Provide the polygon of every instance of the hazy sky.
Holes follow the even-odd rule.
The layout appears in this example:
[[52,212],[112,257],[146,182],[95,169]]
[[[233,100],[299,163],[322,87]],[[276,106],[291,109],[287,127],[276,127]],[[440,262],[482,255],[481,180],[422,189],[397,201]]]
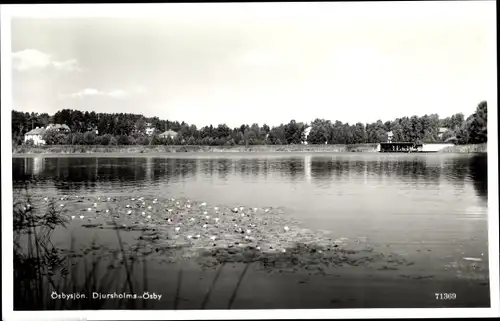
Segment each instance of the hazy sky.
[[274,125],[294,119],[309,122],[318,117],[346,122],[391,120],[397,117],[435,113],[445,117],[460,111],[469,116],[481,100],[491,99],[495,94],[496,62],[495,2],[428,2],[394,3],[238,4],[168,5],[154,16],[131,18],[12,19],[13,108],[17,110],[53,113],[64,108],[103,112],[128,112],[193,123],[199,126],[223,123],[233,126],[254,122]]

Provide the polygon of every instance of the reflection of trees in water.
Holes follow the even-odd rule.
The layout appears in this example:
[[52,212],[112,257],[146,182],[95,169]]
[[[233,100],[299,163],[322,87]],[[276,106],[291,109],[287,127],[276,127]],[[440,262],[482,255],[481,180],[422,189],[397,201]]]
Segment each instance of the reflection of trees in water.
[[322,186],[327,186],[335,181],[351,179],[352,177],[382,180],[386,178],[395,178],[403,181],[434,184],[442,178],[456,185],[463,185],[469,177],[473,180],[475,189],[480,196],[487,197],[487,159],[486,154],[472,157],[428,158],[424,157],[408,158],[384,158],[359,160],[318,156],[309,156],[306,169],[303,157],[285,158],[241,158],[237,159],[225,158],[141,158],[137,157],[123,158],[44,158],[40,166],[40,160],[35,164],[35,158],[13,158],[13,184],[25,182],[39,183],[52,182],[57,189],[85,189],[92,190],[103,184],[125,186],[132,184],[138,186],[165,181],[188,178],[202,173],[211,176],[225,179],[230,175],[265,177],[271,172],[278,173],[293,180],[305,179],[306,175]]
[[291,158],[289,159],[282,159],[278,160],[278,167],[282,175],[293,180],[302,179],[304,178],[305,174],[304,162],[302,158]]
[[200,168],[202,173],[209,177],[212,177],[214,174],[216,170],[216,159],[210,159],[201,159],[199,160],[200,164]]
[[322,182],[325,181],[331,181],[333,177],[335,170],[335,161],[331,160],[332,159],[318,158],[312,157],[310,162],[311,174],[312,181]]
[[244,159],[235,160],[235,172],[240,174],[241,176],[245,177],[250,175],[251,173],[251,169],[252,165],[255,166],[257,160],[253,159],[248,159],[242,158]]
[[232,161],[228,159],[222,158],[218,158],[217,160],[216,158],[217,169],[217,173],[219,178],[224,180],[227,179],[228,176],[232,167]]
[[470,176],[473,180],[474,184],[477,194],[487,200],[488,196],[488,188],[487,159],[487,155],[476,155],[471,158],[469,166],[470,170]]
[[55,188],[63,190],[76,189],[82,189],[93,190],[99,185],[110,183],[121,186],[133,184],[140,186],[145,185],[150,182],[156,183],[160,180],[182,178],[194,175],[197,167],[195,159],[184,159],[180,160],[159,158],[132,158],[46,158],[44,170],[34,177],[33,175],[32,165],[25,165],[32,163],[34,159],[13,159],[13,182],[31,181],[36,184],[49,182],[53,183]]
[[461,158],[456,158],[446,159],[443,163],[443,174],[447,180],[452,181],[454,186],[459,186],[462,188],[465,186],[466,180],[469,170],[469,159],[460,157]]
[[424,159],[377,160],[357,160],[335,159],[330,159],[322,157],[312,157],[311,162],[311,174],[313,181],[323,182],[328,181],[332,181],[333,176],[337,180],[347,179],[354,176],[366,178],[367,177],[377,177],[381,179],[385,177],[394,178],[411,181],[420,181],[423,183],[434,183],[440,180],[441,172],[441,166],[428,166]]

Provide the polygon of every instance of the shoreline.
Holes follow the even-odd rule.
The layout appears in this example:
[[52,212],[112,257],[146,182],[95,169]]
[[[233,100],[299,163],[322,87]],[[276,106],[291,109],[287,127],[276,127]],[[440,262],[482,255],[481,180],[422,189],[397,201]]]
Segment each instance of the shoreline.
[[[159,145],[153,145],[143,146],[139,145],[121,146],[89,146],[85,145],[79,146],[55,145],[51,146],[21,146],[15,147],[12,153],[13,157],[34,157],[42,155],[67,156],[71,155],[78,156],[88,156],[96,154],[110,155],[110,157],[127,155],[134,156],[140,155],[155,156],[184,154],[219,154],[260,153],[356,153],[378,153],[377,148],[377,144],[357,144],[353,145],[264,145],[242,146],[199,146],[189,145],[181,146]],[[452,147],[448,147],[433,153],[462,153],[466,154],[475,153],[487,153],[487,143],[474,145],[457,145]]]

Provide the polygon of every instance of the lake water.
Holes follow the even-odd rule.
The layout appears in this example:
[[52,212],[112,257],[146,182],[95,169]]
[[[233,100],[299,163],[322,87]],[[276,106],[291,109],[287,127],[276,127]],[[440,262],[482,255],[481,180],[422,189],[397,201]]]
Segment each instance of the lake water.
[[[255,207],[283,207],[287,215],[299,221],[304,228],[330,231],[336,236],[350,239],[363,238],[380,251],[385,250],[405,255],[427,268],[442,267],[466,257],[481,258],[482,272],[488,274],[487,195],[487,155],[453,154],[385,154],[372,153],[326,154],[312,153],[258,154],[207,153],[160,156],[131,156],[111,157],[107,156],[33,157],[13,157],[13,183],[15,192],[27,187],[30,192],[39,195],[128,195],[132,196],[183,197],[215,205]],[[158,273],[158,280],[165,274]],[[86,233],[87,229],[82,229],[80,233]]]
[[329,230],[336,233],[344,233],[346,237],[365,236],[387,241],[402,241],[416,235],[419,240],[440,233],[439,238],[444,240],[455,232],[475,233],[479,237],[486,239],[487,225],[487,156],[436,154],[339,154],[249,155],[205,154],[201,156],[191,156],[175,158],[155,157],[34,157],[13,159],[13,179],[14,189],[19,189],[28,181],[33,192],[47,194],[105,194],[156,195],[170,197],[186,197],[215,204],[228,204],[253,206],[278,206],[286,208],[288,214],[301,221],[308,228]]

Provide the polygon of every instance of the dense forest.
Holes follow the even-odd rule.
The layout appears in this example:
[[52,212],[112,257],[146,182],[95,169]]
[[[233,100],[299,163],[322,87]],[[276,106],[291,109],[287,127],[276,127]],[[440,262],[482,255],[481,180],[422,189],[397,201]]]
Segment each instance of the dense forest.
[[[59,111],[53,115],[12,111],[12,134],[14,145],[24,144],[24,135],[33,128],[44,127],[50,123],[65,124],[70,127],[71,133],[65,134],[47,130],[43,138],[47,144],[72,145],[158,145],[162,144],[175,145],[261,145],[268,144],[279,145],[308,143],[313,144],[350,144],[379,143],[387,140],[387,132],[393,131],[393,141],[434,142],[451,142],[459,144],[469,144],[487,142],[487,104],[485,100],[477,106],[475,113],[466,118],[460,113],[442,119],[436,114],[398,118],[392,121],[379,121],[367,124],[358,123],[352,124],[316,118],[311,124],[293,121],[273,127],[266,125],[244,124],[236,128],[230,128],[224,124],[206,126],[199,129],[194,125],[176,121],[162,120],[157,117],[150,118],[135,114],[114,114],[87,112],[65,109]],[[179,134],[174,138],[162,138],[158,135],[167,130],[172,130]],[[155,134],[149,136],[144,133],[148,122],[156,129]],[[439,132],[439,128],[447,128],[446,132]],[[306,128],[309,133],[306,140]]]

